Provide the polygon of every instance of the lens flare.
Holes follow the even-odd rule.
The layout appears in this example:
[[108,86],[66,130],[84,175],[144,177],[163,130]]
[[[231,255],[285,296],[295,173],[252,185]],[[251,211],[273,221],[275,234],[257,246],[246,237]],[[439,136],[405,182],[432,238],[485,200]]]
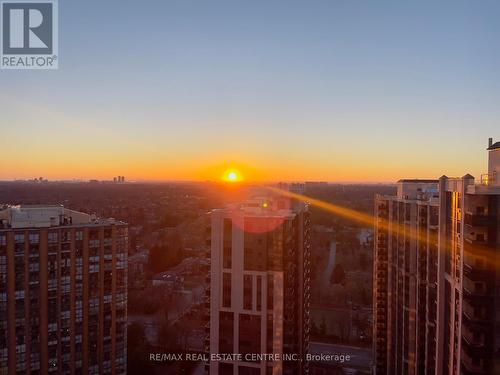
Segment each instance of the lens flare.
[[[441,242],[438,234],[430,234],[428,239],[424,233],[416,233],[410,232],[408,235],[408,230],[404,224],[386,219],[363,213],[344,207],[310,197],[274,187],[266,187],[271,191],[286,197],[302,201],[334,214],[365,225],[369,227],[373,227],[376,219],[377,221],[378,229],[384,231],[391,229],[394,233],[398,233],[402,235],[406,235],[420,243],[431,242],[437,244]],[[481,246],[468,244],[469,251],[479,257],[492,260],[496,267],[500,270],[500,259],[498,259],[496,253],[490,249],[486,249]],[[442,245],[441,249],[445,252],[453,253],[453,250],[450,246],[449,240]]]
[[242,174],[237,170],[235,169],[229,169],[225,171],[222,178],[223,181],[233,183],[239,182],[243,180]]

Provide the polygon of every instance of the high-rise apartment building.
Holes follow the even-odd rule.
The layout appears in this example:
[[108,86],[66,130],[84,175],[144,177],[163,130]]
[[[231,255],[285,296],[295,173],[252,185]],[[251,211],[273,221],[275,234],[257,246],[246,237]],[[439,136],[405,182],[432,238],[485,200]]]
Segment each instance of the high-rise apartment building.
[[477,182],[470,174],[460,178],[441,177],[438,181],[400,181],[397,197],[376,197],[376,229],[374,268],[374,351],[376,374],[500,374],[500,142],[493,144],[490,139],[488,173]]
[[127,224],[112,219],[103,220],[84,213],[73,211],[60,206],[13,206],[0,211],[0,374],[126,374],[127,266]]
[[[307,374],[307,362],[300,361],[308,350],[309,337],[310,255],[310,221],[307,206],[295,204],[292,210],[285,200],[256,199],[233,209],[214,210],[211,214],[211,265],[209,299],[210,309],[209,338],[209,353],[238,353],[242,355],[242,361],[233,360],[211,361],[209,368],[211,374]],[[272,359],[252,357],[251,354],[276,354]],[[290,354],[290,360],[282,360],[285,354]]]
[[396,196],[376,196],[375,212],[377,222],[375,234],[374,279],[374,356],[377,374],[415,374],[420,369],[424,369],[435,359],[426,352],[427,348],[431,354],[435,338],[435,316],[437,307],[435,301],[437,293],[438,203],[438,180],[399,180],[398,185],[398,192]]

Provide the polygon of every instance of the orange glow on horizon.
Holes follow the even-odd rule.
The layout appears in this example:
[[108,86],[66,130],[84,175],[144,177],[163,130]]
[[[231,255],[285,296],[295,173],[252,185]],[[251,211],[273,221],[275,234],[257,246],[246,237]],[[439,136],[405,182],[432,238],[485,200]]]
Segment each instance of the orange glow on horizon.
[[222,177],[223,181],[231,183],[235,183],[243,181],[243,177],[240,171],[236,169],[232,168],[225,171]]
[[[382,166],[376,163],[367,168],[366,164],[361,166],[354,160],[347,158],[340,164],[332,164],[328,161],[302,160],[304,161],[271,159],[234,154],[224,155],[200,155],[195,158],[190,156],[174,158],[167,154],[160,154],[153,157],[147,153],[132,152],[125,147],[117,153],[94,151],[83,156],[66,144],[44,154],[31,153],[32,157],[19,156],[12,162],[0,164],[0,180],[27,179],[42,176],[50,180],[109,180],[118,175],[124,175],[128,181],[217,181],[230,182],[224,178],[229,168],[239,171],[240,179],[232,182],[261,183],[304,181],[326,181],[338,183],[393,183],[400,178],[431,178],[442,175],[442,169],[437,164],[411,165],[412,174],[408,174],[408,167],[402,168],[396,165],[387,163]],[[447,169],[448,175],[462,176],[474,168],[460,167]],[[14,156],[18,150],[7,144],[7,152]],[[173,159],[175,162],[165,162]]]

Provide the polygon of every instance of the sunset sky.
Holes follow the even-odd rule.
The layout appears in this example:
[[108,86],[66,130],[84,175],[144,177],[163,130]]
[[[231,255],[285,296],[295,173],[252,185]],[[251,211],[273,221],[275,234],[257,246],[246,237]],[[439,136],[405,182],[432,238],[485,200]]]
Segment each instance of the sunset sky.
[[51,179],[108,179],[121,174],[129,180],[216,180],[229,168],[239,169],[248,181],[293,180],[319,180],[347,182],[385,182],[404,178],[424,178],[485,173],[487,138],[500,139],[500,2],[496,1],[336,1],[229,1],[151,0],[147,1],[89,0],[60,2],[60,68],[56,71],[0,71],[0,134],[3,153],[0,159],[0,179],[44,177]]

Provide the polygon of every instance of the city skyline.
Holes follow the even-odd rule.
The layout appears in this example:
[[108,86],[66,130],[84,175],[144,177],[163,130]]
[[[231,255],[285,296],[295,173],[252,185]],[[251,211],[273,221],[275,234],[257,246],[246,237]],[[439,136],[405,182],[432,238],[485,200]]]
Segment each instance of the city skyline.
[[342,182],[394,182],[400,178],[438,178],[442,169],[457,177],[469,173],[477,177],[483,172],[483,151],[488,137],[498,138],[500,86],[500,53],[494,47],[500,31],[497,18],[500,5],[493,2],[421,2],[410,4],[335,2],[318,1],[313,4],[253,2],[245,5],[222,1],[201,4],[193,2],[150,2],[147,7],[113,1],[104,4],[91,1],[81,4],[60,4],[60,70],[47,72],[3,71],[0,75],[0,110],[3,116],[0,127],[7,157],[0,161],[0,180],[43,176],[49,179],[108,179],[120,172],[130,180],[218,180],[226,169],[239,168],[247,181],[318,180]]
[[127,1],[0,0],[0,215],[0,374],[69,374],[314,375],[339,374],[376,375],[500,375],[500,9],[500,1],[441,0],[395,1],[324,0],[304,1],[159,0]]
[[[166,350],[180,342],[184,349],[217,353],[233,351],[240,354],[306,354],[306,368],[293,368],[293,362],[281,362],[281,357],[266,357],[258,363],[246,359],[211,359],[210,355],[197,359],[197,369],[221,373],[268,373],[270,365],[280,373],[306,373],[308,365],[314,375],[345,367],[336,360],[307,357],[320,350],[336,351],[335,341],[357,344],[339,349],[346,354],[359,349],[365,359],[344,364],[346,368],[357,368],[363,373],[387,374],[412,373],[498,373],[497,343],[495,331],[495,276],[498,272],[498,214],[500,143],[489,139],[487,174],[476,180],[470,174],[456,179],[443,176],[436,180],[399,180],[398,186],[358,186],[352,187],[317,184],[281,184],[277,187],[253,190],[254,199],[226,206],[207,189],[194,189],[185,185],[149,185],[130,185],[123,189],[115,184],[53,184],[47,189],[38,184],[3,184],[2,195],[19,197],[28,205],[5,206],[0,216],[0,251],[0,263],[9,267],[3,274],[3,314],[3,340],[9,340],[9,349],[1,351],[1,367],[24,369],[28,365],[36,369],[61,365],[64,370],[81,367],[97,374],[119,366],[125,372],[125,360],[113,357],[113,343],[103,345],[103,356],[97,340],[114,324],[95,324],[97,319],[86,319],[85,298],[88,292],[89,315],[107,303],[121,300],[106,294],[106,275],[113,277],[116,252],[116,270],[123,269],[122,285],[127,289],[127,238],[114,244],[113,226],[126,237],[130,227],[131,280],[137,289],[131,294],[133,319],[128,320],[128,313],[121,313],[137,343],[127,347],[131,357],[126,368],[137,368],[148,361],[147,347]],[[50,339],[58,306],[66,312],[60,338],[74,332],[71,319],[82,305],[83,316],[83,362],[61,350],[74,344],[56,346]],[[46,295],[30,293],[39,271],[41,291],[56,285],[71,296],[54,305],[43,302]],[[190,309],[168,304],[166,295],[182,285],[191,285],[193,291],[176,289],[191,297],[182,303],[192,304]],[[32,320],[28,333],[20,325],[4,324],[15,312],[30,317],[41,306],[41,321]],[[301,206],[304,199],[311,208],[302,224],[291,208]],[[72,295],[78,295],[79,279],[83,285],[83,303],[67,311]],[[81,257],[83,279],[67,267]],[[46,341],[55,347],[36,355],[38,329],[42,349]],[[147,308],[146,296],[158,298],[162,289],[165,300]],[[301,247],[317,254],[313,257],[315,273],[309,274],[309,251],[300,252]],[[18,296],[27,296],[25,288],[30,288],[29,310],[25,310],[27,303],[18,304]],[[370,356],[365,334],[371,327],[374,347]],[[65,208],[53,201],[64,201],[70,207],[85,207],[86,213]],[[156,312],[157,319],[152,325],[139,316]],[[367,271],[367,261],[373,245],[373,275]],[[145,335],[144,324],[154,326],[158,336]],[[51,264],[50,255],[66,270],[57,273]],[[328,321],[340,310],[337,331]],[[369,303],[370,277],[373,276],[373,306]],[[36,340],[24,349],[24,337],[29,334]],[[169,324],[185,314],[187,320],[179,326]],[[36,266],[39,252],[40,265],[48,254],[48,267]],[[182,233],[177,246],[164,247]],[[190,320],[192,333],[180,333]],[[99,302],[90,298],[105,290]],[[186,348],[187,336],[197,346]],[[169,258],[158,258],[158,254],[176,254]],[[197,247],[183,247],[184,239]],[[188,365],[179,356],[176,365]],[[117,176],[116,181],[127,181],[126,176]],[[49,312],[45,319],[44,303]]]

